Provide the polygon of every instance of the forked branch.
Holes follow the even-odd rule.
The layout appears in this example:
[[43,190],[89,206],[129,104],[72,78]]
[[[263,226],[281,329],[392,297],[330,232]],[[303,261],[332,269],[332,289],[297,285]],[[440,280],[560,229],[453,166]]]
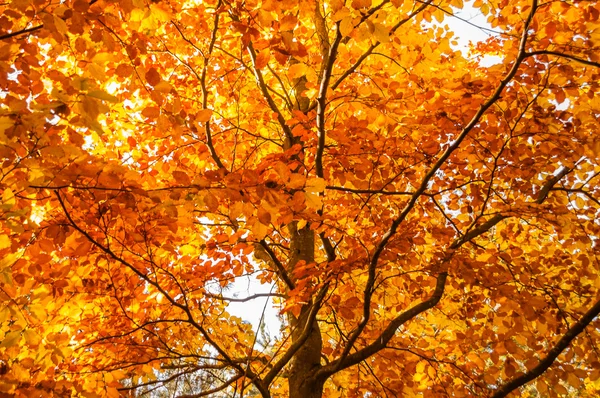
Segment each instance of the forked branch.
[[437,277],[435,290],[430,298],[414,306],[402,313],[391,322],[389,324],[377,339],[372,343],[354,353],[348,355],[337,360],[322,368],[316,375],[323,376],[327,377],[339,371],[357,364],[361,362],[385,348],[396,332],[403,324],[420,314],[434,307],[440,300],[444,292],[447,276],[447,272],[442,272]]

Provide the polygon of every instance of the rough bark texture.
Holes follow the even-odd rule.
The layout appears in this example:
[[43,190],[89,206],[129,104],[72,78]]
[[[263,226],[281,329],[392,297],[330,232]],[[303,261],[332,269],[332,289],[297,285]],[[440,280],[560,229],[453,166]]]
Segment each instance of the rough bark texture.
[[290,378],[290,398],[321,398],[323,393],[324,381],[308,380],[302,384],[298,386],[292,385],[292,381]]

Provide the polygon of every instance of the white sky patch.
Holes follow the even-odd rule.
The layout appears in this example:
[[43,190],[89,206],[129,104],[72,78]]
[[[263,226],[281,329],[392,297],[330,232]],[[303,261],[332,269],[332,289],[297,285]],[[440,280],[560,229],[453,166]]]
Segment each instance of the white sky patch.
[[[229,313],[239,317],[252,324],[256,333],[260,321],[264,322],[268,332],[271,337],[278,335],[281,325],[279,318],[279,311],[274,305],[272,298],[268,297],[261,297],[245,302],[231,302],[227,308]],[[227,291],[226,296],[231,297],[244,298],[254,294],[263,294],[274,293],[275,289],[271,286],[266,284],[261,284],[253,277],[238,278],[231,289]]]
[[[459,43],[455,46],[451,46],[456,50],[460,50],[466,58],[469,56],[469,49],[470,45],[485,41],[489,37],[494,35],[494,31],[484,15],[480,13],[478,9],[472,7],[470,2],[465,4],[463,9],[453,9],[454,16],[447,15],[442,24],[448,25],[449,29],[455,33],[453,39]],[[486,67],[502,62],[502,57],[498,56],[485,55],[480,62],[480,65]]]

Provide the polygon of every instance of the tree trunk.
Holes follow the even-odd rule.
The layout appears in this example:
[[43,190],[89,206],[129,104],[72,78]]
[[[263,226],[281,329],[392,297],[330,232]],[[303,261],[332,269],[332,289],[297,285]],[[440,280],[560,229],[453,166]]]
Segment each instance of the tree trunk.
[[[312,376],[320,366],[322,346],[322,339],[318,323],[315,319],[310,328],[310,332],[307,339],[292,359],[288,382],[290,398],[322,398],[324,381],[315,380]],[[291,252],[288,270],[293,276],[293,270],[297,263],[302,260],[308,263],[314,262],[314,252],[315,240],[314,231],[310,230],[308,225],[298,231],[296,222],[292,222],[288,226],[291,238],[290,246]],[[310,303],[303,306],[297,319],[290,313],[288,317],[292,331],[292,342],[298,341],[305,330],[312,307]]]
[[[316,370],[320,367],[320,362],[322,343],[321,335],[316,321],[314,321],[311,332],[308,338],[302,346],[293,357],[288,381],[289,387],[290,398],[321,398],[323,391],[323,387],[324,383],[314,379],[312,376]],[[304,326],[303,318],[309,313],[308,306],[306,306],[306,310],[299,318],[299,325]],[[292,340],[296,341],[302,331],[299,327],[298,333],[292,333]]]
[[[310,331],[308,336],[291,360],[288,381],[290,398],[321,398],[323,393],[324,381],[315,380],[312,376],[321,366],[322,338],[318,323],[315,318],[310,326]],[[288,266],[288,272],[295,281],[294,270],[300,260],[308,264],[314,263],[315,239],[315,234],[308,224],[301,229],[297,229],[297,220],[287,225],[290,236],[290,254]],[[291,329],[292,344],[301,339],[307,327],[313,304],[309,302],[301,308],[298,318],[290,313],[288,319]],[[307,80],[305,76],[300,76],[293,81],[295,103],[291,105],[296,109],[306,114],[310,106],[310,100],[305,95]],[[296,143],[301,143],[304,149],[304,144],[299,137],[294,137],[285,147],[290,147]],[[290,65],[299,63],[295,58],[290,58]]]
[[294,384],[291,377],[289,385],[290,390],[289,397],[292,398],[322,398],[323,391],[324,385],[324,381],[316,380],[314,378],[310,378],[303,381],[297,380],[301,382],[298,385]]

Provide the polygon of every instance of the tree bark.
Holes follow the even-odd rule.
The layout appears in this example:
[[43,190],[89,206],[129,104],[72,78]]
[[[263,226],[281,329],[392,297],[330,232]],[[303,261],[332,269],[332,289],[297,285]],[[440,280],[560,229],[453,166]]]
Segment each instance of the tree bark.
[[290,391],[289,398],[322,398],[323,390],[325,381],[316,380],[311,378],[306,380],[302,383],[298,385],[292,385],[292,379],[290,379]]

